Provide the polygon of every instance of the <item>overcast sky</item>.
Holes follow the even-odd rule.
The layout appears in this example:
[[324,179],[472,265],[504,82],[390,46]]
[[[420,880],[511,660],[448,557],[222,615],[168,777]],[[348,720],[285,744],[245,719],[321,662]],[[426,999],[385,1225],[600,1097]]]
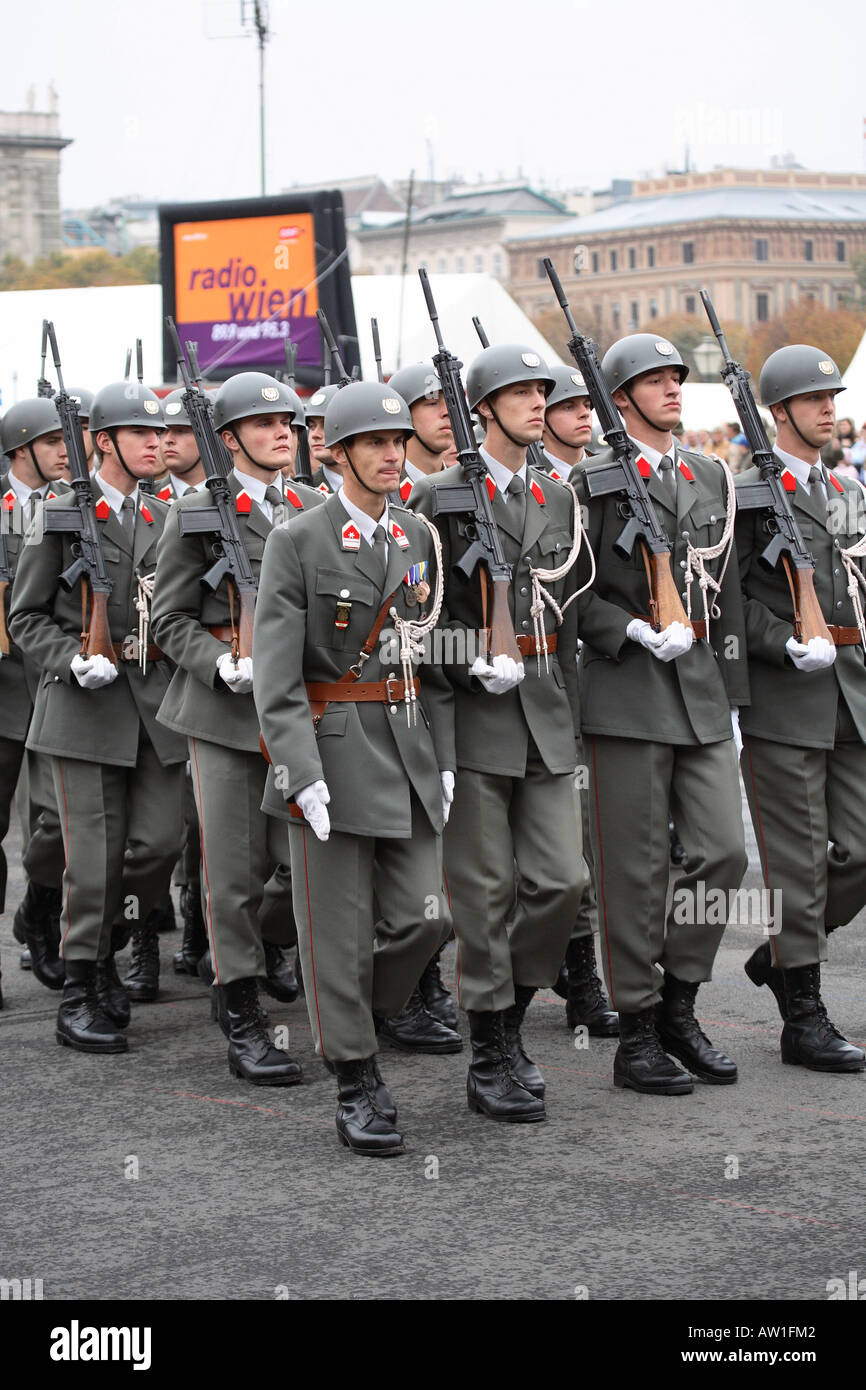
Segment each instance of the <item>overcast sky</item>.
[[[292,184],[378,173],[387,178],[436,176],[496,179],[517,173],[552,187],[606,186],[611,177],[633,177],[681,166],[688,143],[692,167],[761,167],[788,150],[807,168],[864,171],[864,50],[866,5],[860,0],[722,0],[651,4],[646,0],[541,0],[446,0],[398,5],[341,0],[315,4],[270,0],[271,41],[266,52],[268,193]],[[48,82],[57,86],[62,133],[75,141],[62,156],[62,205],[79,208],[122,194],[170,200],[258,194],[258,48],[253,37],[207,37],[240,32],[240,0],[75,0],[6,6],[3,35],[3,110],[25,109],[29,86],[36,86],[36,109],[47,109]]]

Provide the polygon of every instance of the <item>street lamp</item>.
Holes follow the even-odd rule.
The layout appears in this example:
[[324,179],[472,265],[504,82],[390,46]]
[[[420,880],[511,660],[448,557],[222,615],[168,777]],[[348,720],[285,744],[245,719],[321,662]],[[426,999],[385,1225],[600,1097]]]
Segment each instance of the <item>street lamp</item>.
[[698,372],[702,380],[707,380],[718,376],[721,370],[722,362],[722,355],[714,337],[707,334],[692,352]]

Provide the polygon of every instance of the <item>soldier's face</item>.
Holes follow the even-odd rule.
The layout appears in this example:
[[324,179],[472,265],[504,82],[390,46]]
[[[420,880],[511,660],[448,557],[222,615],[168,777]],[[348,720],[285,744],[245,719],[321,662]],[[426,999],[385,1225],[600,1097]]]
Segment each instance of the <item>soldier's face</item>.
[[527,381],[510,384],[496,391],[493,398],[493,408],[504,430],[521,444],[527,444],[540,440],[543,432],[546,402],[545,384],[538,381]]
[[324,445],[324,417],[307,417],[308,441],[311,457],[319,467],[326,465],[336,470],[340,468],[331,451]]
[[[62,434],[60,431],[39,437],[31,443],[42,475],[50,482],[64,477],[68,461]],[[26,460],[30,462],[29,451],[23,450]]]
[[421,442],[431,453],[442,454],[453,444],[453,436],[443,395],[439,393],[432,401],[422,398],[411,407],[412,423]]
[[195,467],[199,461],[199,454],[193,431],[190,427],[172,425],[165,430],[159,443],[159,456],[162,467],[181,477]]
[[588,397],[580,397],[561,402],[549,408],[546,413],[546,422],[558,438],[570,447],[584,447],[590,443],[592,434],[591,405]]
[[[668,431],[679,422],[682,412],[682,388],[680,380],[680,368],[673,366],[654,369],[639,376],[630,384],[630,395],[645,417],[660,431]],[[615,398],[618,404],[621,395],[624,401],[623,414],[628,412],[630,403],[624,392],[617,392]]]
[[[116,429],[117,442],[123,461],[130,473],[137,478],[148,478],[153,476],[157,468],[160,432],[148,426],[121,426]],[[105,432],[101,432],[96,439],[105,460],[116,457],[110,437]],[[106,440],[110,448],[102,447]]]
[[[356,435],[349,446],[352,468],[344,466],[344,480],[348,492],[358,480],[367,492],[382,495],[397,490],[405,459],[405,434],[400,431],[383,430],[378,432],[368,432]],[[334,445],[335,459],[348,465],[348,455],[342,445]]]
[[[258,466],[267,471],[277,471],[293,462],[291,427],[293,416],[289,413],[258,415],[241,420],[236,427],[245,448]],[[234,443],[237,449],[237,441],[232,437],[229,444]]]
[[813,448],[819,449],[829,442],[834,433],[836,412],[834,392],[828,391],[815,391],[796,395],[790,399],[790,418],[788,410],[783,407],[784,413],[781,418],[779,434],[783,434],[783,425],[792,430],[789,418],[795,420],[797,429]]

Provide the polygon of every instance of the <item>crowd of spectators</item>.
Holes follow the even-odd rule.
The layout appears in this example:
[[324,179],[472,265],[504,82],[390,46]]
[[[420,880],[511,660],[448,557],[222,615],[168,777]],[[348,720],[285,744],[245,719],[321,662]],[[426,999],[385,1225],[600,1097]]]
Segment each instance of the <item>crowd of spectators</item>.
[[[723,458],[734,473],[742,471],[751,465],[751,456],[746,438],[737,422],[725,424],[709,430],[679,430],[679,438],[684,447]],[[833,439],[820,451],[824,464],[841,476],[853,477],[866,485],[866,422],[858,431],[852,418],[844,417],[838,421]],[[774,436],[772,429],[768,427],[768,435],[772,444]]]

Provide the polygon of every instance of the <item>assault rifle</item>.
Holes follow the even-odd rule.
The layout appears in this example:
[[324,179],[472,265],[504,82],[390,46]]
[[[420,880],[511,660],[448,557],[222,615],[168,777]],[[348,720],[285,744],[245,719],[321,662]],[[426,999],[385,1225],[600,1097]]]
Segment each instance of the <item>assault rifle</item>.
[[[528,463],[544,472],[548,471],[543,454],[542,447],[538,441],[532,441],[526,446],[527,459]],[[478,316],[472,316],[472,321],[483,350],[490,346],[489,339]]]
[[382,367],[382,359],[380,342],[378,325],[378,321],[376,317],[371,317],[371,327],[375,360],[377,371],[377,376],[380,383],[384,383],[385,379]]
[[90,623],[83,619],[80,653],[82,657],[101,655],[114,665],[117,660],[112,644],[107,611],[108,600],[113,585],[106,568],[85,452],[78,402],[66,391],[63,381],[60,358],[53,323],[47,322],[47,330],[59,387],[54,402],[60,419],[74,497],[73,504],[42,509],[42,526],[45,533],[70,533],[77,536],[72,545],[73,562],[60,576],[60,581],[69,592],[79,583],[82,588],[82,614],[86,614],[86,590],[90,590]]
[[297,356],[298,350],[298,344],[287,337],[284,341],[285,364],[284,381],[291,389],[295,389]]
[[[324,341],[338,378],[340,388],[350,384],[352,379],[347,371],[337,344],[327,318],[323,310],[317,309],[317,316]],[[330,368],[327,375],[330,382]]]
[[[143,386],[143,348],[142,341],[139,337],[136,341],[136,360],[137,378],[139,385]],[[138,488],[140,494],[151,496],[155,494],[156,490],[153,474],[149,477],[143,477],[139,479]]]
[[[294,480],[312,487],[312,473],[306,424],[296,421],[293,426],[297,441],[294,465]],[[286,360],[286,382],[294,390],[298,344],[287,339],[284,344]]]
[[231,586],[238,590],[239,612],[236,636],[233,620],[231,652],[235,665],[241,657],[251,656],[257,581],[238,527],[236,508],[229,481],[232,466],[230,456],[214,430],[210,404],[203,390],[195,383],[179,340],[174,320],[167,316],[166,322],[175,350],[178,367],[184,386],[183,403],[197,443],[213,505],[206,508],[177,508],[178,527],[181,535],[206,533],[215,536],[212,552],[215,562],[202,578],[202,584],[215,593],[224,579],[228,581],[231,605]]
[[761,482],[738,485],[736,491],[737,507],[744,510],[765,509],[769,542],[757,559],[768,570],[774,569],[781,563],[785,571],[793,602],[795,639],[804,643],[817,636],[831,640],[814,588],[814,560],[807,548],[781,480],[782,464],[771,448],[751,387],[749,373],[732,357],[709,295],[705,290],[700,290],[700,296],[724,359],[721,377],[730,392],[755,464],[761,474]]
[[466,482],[453,486],[430,485],[433,515],[462,513],[470,518],[467,530],[470,545],[454,567],[467,579],[471,578],[480,561],[484,565],[492,590],[487,656],[492,658],[503,653],[518,662],[523,661],[517,646],[508,600],[513,570],[506,560],[486,483],[486,469],[478,451],[460,373],[462,362],[445,348],[427,272],[422,267],[419,274],[438,348],[432,360],[440,379],[459,461]]
[[41,398],[54,398],[55,390],[45,376],[45,369],[48,341],[48,320],[44,319],[42,327],[41,362],[41,373],[37,385],[37,396]]
[[603,435],[614,456],[608,465],[586,469],[583,482],[590,499],[616,492],[624,495],[616,507],[625,524],[612,546],[621,557],[629,559],[637,542],[642,546],[649,588],[649,617],[654,628],[661,631],[675,621],[690,627],[671,569],[672,547],[666,533],[660,524],[638,465],[639,450],[628,435],[604,378],[594,343],[578,331],[556,270],[550,258],[545,258],[543,263],[570,330],[569,350],[583,377]]

